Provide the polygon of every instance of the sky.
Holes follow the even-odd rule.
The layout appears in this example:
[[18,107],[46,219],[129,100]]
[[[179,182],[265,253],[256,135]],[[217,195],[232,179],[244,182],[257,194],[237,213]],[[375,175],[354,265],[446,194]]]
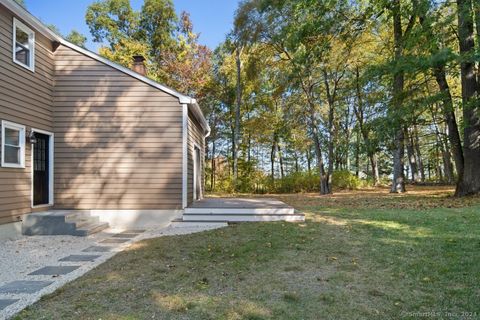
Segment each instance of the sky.
[[[200,43],[204,44],[213,49],[224,40],[226,34],[231,30],[233,21],[233,16],[238,4],[238,0],[173,0],[177,13],[187,10],[190,14],[193,22],[195,32],[200,33]],[[64,36],[74,28],[88,37],[87,47],[93,51],[97,51],[99,45],[92,42],[88,27],[85,22],[85,14],[87,7],[96,0],[26,0],[25,2],[28,10],[34,15],[45,23],[56,25]],[[142,5],[144,0],[131,0],[132,8],[139,9]]]

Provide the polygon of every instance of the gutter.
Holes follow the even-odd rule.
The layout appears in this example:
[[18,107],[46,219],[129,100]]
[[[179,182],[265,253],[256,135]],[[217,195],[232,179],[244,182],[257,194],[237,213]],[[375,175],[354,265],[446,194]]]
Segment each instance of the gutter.
[[[211,132],[211,128],[209,126],[207,121],[206,120],[200,107],[194,98],[186,97],[190,100],[189,101],[185,100],[183,100],[184,102],[183,103],[187,104],[189,109],[199,121],[204,131],[205,138],[209,136]],[[180,103],[182,103],[182,100],[180,100]]]

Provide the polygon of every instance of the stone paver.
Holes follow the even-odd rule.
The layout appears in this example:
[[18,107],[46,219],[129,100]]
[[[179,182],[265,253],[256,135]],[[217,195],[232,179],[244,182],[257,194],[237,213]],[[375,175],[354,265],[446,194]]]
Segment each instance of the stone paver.
[[134,238],[134,237],[138,236],[138,234],[130,233],[119,233],[121,234],[116,234],[111,237],[114,238]]
[[124,243],[130,240],[128,239],[111,238],[110,238],[99,242],[99,243],[106,244],[115,244]]
[[105,246],[91,246],[87,248],[81,251],[87,253],[94,252],[110,252],[112,248],[113,247]]
[[31,273],[28,275],[64,275],[69,273],[79,268],[81,266],[46,266]]
[[[145,239],[154,238],[167,235],[175,235],[188,234],[218,228],[201,224],[197,226],[167,227],[157,227],[146,230],[137,229],[125,230],[110,230],[87,237],[54,236],[28,237],[7,243],[3,249],[0,245],[0,284],[4,284],[0,289],[0,319],[8,319],[26,307],[36,302],[42,295],[50,293],[82,275],[123,250],[131,243]],[[50,278],[46,281],[25,281],[31,279],[35,276],[53,276],[63,274],[64,275]],[[67,273],[69,269],[60,267],[76,268],[72,271]],[[120,232],[124,237],[114,237]],[[58,261],[66,262],[57,266]],[[76,262],[70,266],[68,266],[68,262]],[[41,266],[48,266],[41,269],[36,269]],[[90,253],[82,256],[81,252]],[[136,237],[128,238],[130,234]],[[16,263],[7,263],[14,260]]]
[[18,301],[18,299],[0,299],[0,310],[2,310],[9,306],[10,305]]
[[64,262],[91,262],[100,257],[100,255],[72,255],[59,259],[59,261]]
[[34,293],[41,290],[54,282],[48,281],[28,281],[20,280],[18,281],[14,281],[6,284],[0,287],[0,293],[11,294]]

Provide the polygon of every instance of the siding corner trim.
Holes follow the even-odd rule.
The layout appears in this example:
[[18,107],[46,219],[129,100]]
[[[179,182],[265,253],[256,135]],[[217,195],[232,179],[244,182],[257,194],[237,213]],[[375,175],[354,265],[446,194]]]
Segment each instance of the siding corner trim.
[[188,204],[188,198],[187,194],[188,188],[188,104],[182,104],[182,209],[186,208]]

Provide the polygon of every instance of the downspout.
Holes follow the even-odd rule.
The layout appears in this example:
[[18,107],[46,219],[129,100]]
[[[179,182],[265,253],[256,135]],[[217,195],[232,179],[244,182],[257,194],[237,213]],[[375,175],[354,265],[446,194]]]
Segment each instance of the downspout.
[[182,209],[186,208],[188,204],[188,191],[187,187],[188,183],[188,104],[182,104]]

